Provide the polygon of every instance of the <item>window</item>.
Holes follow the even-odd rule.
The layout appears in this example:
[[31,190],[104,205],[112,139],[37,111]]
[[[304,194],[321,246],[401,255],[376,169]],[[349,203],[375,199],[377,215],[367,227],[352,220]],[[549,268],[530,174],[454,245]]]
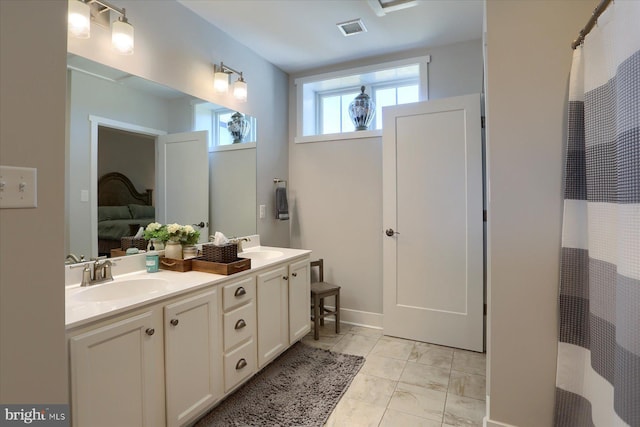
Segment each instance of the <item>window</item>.
[[[372,131],[377,135],[382,128],[382,107],[427,100],[427,65],[431,57],[427,56],[343,71],[296,79],[298,102],[298,114],[296,142],[304,142],[333,139],[373,136]],[[376,107],[376,112],[368,131],[355,132],[353,124],[350,119],[348,108],[352,100],[359,94],[361,85],[365,85],[365,93],[371,97]]]
[[[228,122],[230,122],[235,111],[231,110],[209,103],[200,103],[195,105],[194,110],[194,130],[207,130],[209,135],[209,151],[214,151],[216,147],[231,145],[233,144],[233,138],[227,127]],[[243,142],[256,142],[256,121],[254,117],[244,115],[249,122],[250,127],[249,133]]]

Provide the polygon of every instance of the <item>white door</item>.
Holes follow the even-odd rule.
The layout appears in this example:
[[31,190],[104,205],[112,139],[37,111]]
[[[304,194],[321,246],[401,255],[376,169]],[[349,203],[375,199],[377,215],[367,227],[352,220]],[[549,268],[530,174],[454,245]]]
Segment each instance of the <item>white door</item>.
[[383,113],[383,222],[386,235],[383,240],[383,284],[384,334],[477,351],[483,351],[483,204],[480,94],[384,108]]
[[158,221],[162,223],[177,223],[183,225],[197,225],[200,230],[200,242],[207,242],[209,233],[209,164],[207,142],[207,131],[199,131],[158,136],[158,172],[157,199]]

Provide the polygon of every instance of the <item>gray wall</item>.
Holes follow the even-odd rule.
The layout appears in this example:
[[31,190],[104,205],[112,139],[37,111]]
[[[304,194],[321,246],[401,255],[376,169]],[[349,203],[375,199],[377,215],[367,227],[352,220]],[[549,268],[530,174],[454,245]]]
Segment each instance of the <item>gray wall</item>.
[[[70,52],[176,89],[187,94],[252,115],[258,119],[257,170],[257,204],[267,204],[267,212],[274,212],[274,193],[273,178],[287,175],[288,162],[287,143],[287,77],[285,73],[175,1],[146,2],[127,0],[118,1],[118,6],[126,8],[128,17],[135,27],[135,52],[133,56],[116,55],[110,48],[109,32],[94,26],[90,40],[68,38]],[[247,104],[238,103],[232,96],[225,94],[216,94],[213,89],[213,64],[221,61],[244,73],[249,92]],[[289,228],[287,222],[277,222],[272,214],[263,220],[258,220],[257,230],[264,243],[277,246],[289,246]]]
[[562,206],[562,175],[565,135],[568,83],[572,53],[570,43],[586,22],[597,1],[548,0],[530,1],[511,1],[489,0],[486,6],[487,20],[487,138],[489,193],[488,350],[488,427],[507,426],[552,426],[557,345],[557,306]]
[[1,209],[0,215],[0,400],[3,404],[64,403],[68,402],[67,366],[64,325],[64,272],[62,260],[64,256],[64,191],[65,159],[66,17],[67,0],[34,1],[2,0],[0,4],[0,129],[0,164],[37,168],[37,209]]
[[[342,285],[341,304],[345,311],[344,320],[382,326],[382,239],[383,235],[382,212],[382,142],[380,137],[298,144],[294,144],[296,108],[294,80],[302,75],[290,77],[289,183],[290,208],[292,212],[291,229],[291,242],[293,247],[312,249],[314,258],[325,258],[325,279]],[[482,92],[483,61],[481,39],[451,45],[378,58],[365,62],[347,64],[340,69],[429,54],[432,58],[429,67],[429,90],[431,99]],[[326,68],[305,73],[309,75],[336,70]]]

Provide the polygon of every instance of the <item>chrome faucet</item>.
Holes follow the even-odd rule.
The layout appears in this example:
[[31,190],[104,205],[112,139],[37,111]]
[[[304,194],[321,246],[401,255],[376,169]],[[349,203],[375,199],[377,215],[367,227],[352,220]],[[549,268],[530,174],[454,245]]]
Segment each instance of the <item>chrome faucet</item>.
[[82,274],[82,281],[80,286],[89,286],[114,280],[112,275],[111,268],[113,265],[112,261],[105,259],[95,259],[93,262],[87,263],[84,268]]
[[71,264],[83,262],[85,261],[84,256],[85,255],[82,255],[79,257],[72,253],[70,253],[65,259],[65,264]]

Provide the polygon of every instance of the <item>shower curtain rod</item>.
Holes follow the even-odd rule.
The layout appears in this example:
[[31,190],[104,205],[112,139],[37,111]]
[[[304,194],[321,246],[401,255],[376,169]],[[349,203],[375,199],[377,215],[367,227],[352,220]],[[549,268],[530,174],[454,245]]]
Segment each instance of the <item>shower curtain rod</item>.
[[585,36],[590,32],[597,22],[599,17],[605,10],[613,0],[602,0],[594,10],[591,17],[585,26],[582,30],[580,30],[578,38],[571,43],[571,47],[575,50],[584,40]]

